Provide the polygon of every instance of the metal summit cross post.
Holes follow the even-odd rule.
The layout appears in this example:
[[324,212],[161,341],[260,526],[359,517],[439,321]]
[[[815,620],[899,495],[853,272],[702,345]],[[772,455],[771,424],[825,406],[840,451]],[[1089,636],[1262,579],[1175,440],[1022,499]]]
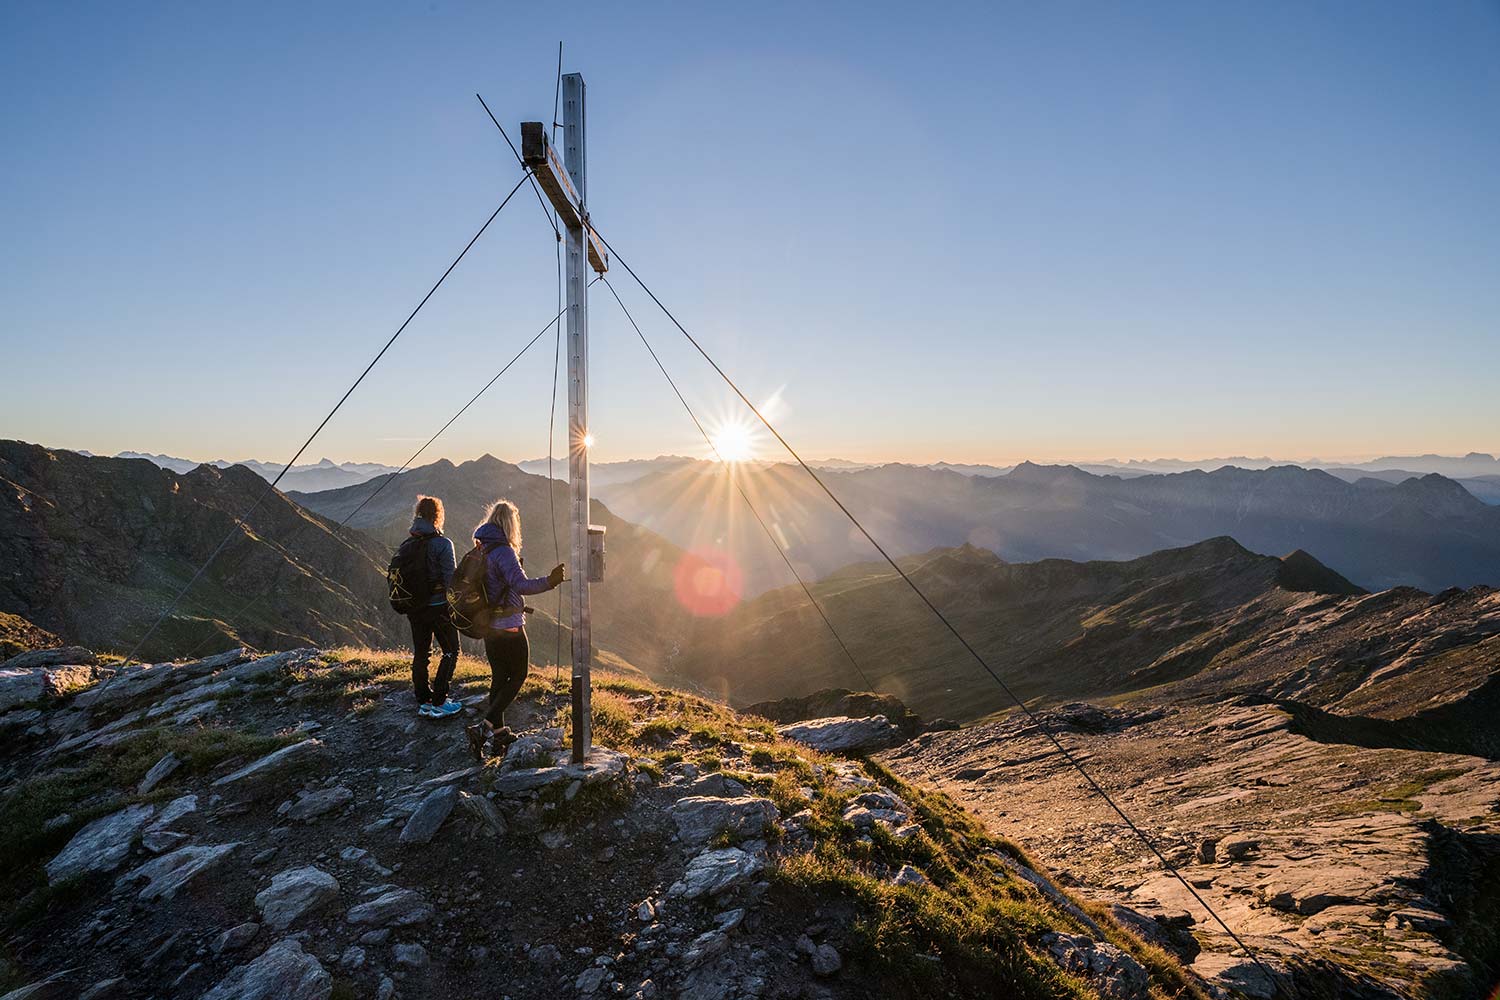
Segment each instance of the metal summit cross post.
[[522,161],[529,167],[566,230],[566,267],[565,272],[568,362],[571,618],[572,646],[572,760],[582,763],[591,751],[591,626],[589,584],[603,579],[603,528],[589,525],[588,446],[593,443],[588,424],[587,366],[588,344],[588,266],[602,275],[608,269],[608,255],[590,227],[586,203],[585,84],[580,73],[562,76],[563,150],[560,157],[542,122],[524,122],[521,126]]

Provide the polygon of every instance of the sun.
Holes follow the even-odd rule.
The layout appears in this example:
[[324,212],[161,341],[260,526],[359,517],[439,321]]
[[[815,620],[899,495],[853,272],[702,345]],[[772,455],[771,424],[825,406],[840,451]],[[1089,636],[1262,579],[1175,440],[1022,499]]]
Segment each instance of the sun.
[[748,461],[754,458],[757,450],[753,429],[747,424],[740,422],[730,422],[722,425],[711,434],[712,445],[717,457],[725,462],[734,463]]

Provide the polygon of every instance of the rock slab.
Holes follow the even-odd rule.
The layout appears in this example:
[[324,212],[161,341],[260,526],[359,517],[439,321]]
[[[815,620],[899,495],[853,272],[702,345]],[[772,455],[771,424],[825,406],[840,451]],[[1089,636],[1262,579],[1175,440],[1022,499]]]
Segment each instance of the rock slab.
[[237,841],[225,844],[183,847],[150,861],[120,878],[121,884],[144,880],[148,883],[137,896],[143,903],[159,898],[170,899],[190,881],[241,846]]
[[339,882],[331,875],[313,865],[285,870],[273,877],[270,885],[255,896],[255,904],[267,925],[277,930],[284,930],[301,917],[336,901],[339,896]]
[[353,907],[347,914],[347,919],[351,924],[379,927],[407,926],[427,922],[433,918],[434,911],[421,894],[411,889],[392,889],[368,902]]
[[155,807],[148,804],[136,804],[90,822],[78,831],[60,853],[45,866],[50,884],[88,873],[113,871],[123,863],[137,834],[155,812]]
[[317,959],[305,953],[300,943],[292,939],[285,939],[273,945],[252,962],[234,969],[200,1000],[328,1000],[332,992],[332,978]]
[[404,827],[399,838],[402,844],[426,844],[430,842],[447,819],[458,801],[458,789],[450,784],[435,789],[425,796]]
[[690,846],[701,846],[724,834],[738,840],[760,837],[774,827],[779,818],[778,810],[770,799],[758,797],[723,798],[702,796],[687,796],[677,801],[668,811],[676,825],[680,839]]
[[744,884],[764,869],[764,861],[760,856],[736,847],[705,850],[690,861],[681,879],[670,887],[667,895],[678,898],[694,899],[721,894]]

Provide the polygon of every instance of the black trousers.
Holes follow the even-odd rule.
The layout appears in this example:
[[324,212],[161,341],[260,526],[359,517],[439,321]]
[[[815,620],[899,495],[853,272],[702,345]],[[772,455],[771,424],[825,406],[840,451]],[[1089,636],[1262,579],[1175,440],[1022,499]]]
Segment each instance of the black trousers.
[[[411,626],[413,647],[412,671],[413,689],[418,704],[426,703],[441,704],[446,700],[459,652],[459,638],[457,630],[452,622],[449,607],[445,604],[426,608],[408,617]],[[435,637],[442,654],[436,675],[429,686],[428,668],[431,655],[431,644]]]
[[519,692],[529,672],[529,641],[523,629],[516,632],[499,632],[484,640],[485,650],[492,672],[489,703],[484,716],[496,728],[504,727],[504,713]]

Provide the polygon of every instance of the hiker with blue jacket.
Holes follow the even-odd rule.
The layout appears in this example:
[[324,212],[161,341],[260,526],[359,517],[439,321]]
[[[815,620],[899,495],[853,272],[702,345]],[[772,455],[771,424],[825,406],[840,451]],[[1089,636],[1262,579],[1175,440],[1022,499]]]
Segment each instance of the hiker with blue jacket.
[[494,503],[484,521],[474,530],[475,545],[484,552],[486,589],[492,607],[503,610],[490,620],[483,641],[492,676],[489,699],[482,721],[466,730],[475,757],[482,760],[485,742],[492,739],[497,753],[517,738],[505,723],[504,714],[519,692],[528,674],[529,644],[524,625],[525,609],[521,598],[553,590],[566,580],[564,565],[558,564],[546,577],[526,577],[520,555],[522,535],[518,508],[507,500]]
[[[424,601],[418,596],[419,606],[408,613],[413,643],[412,678],[419,716],[439,719],[462,711],[462,704],[448,697],[449,688],[459,654],[459,637],[451,618],[447,594],[455,573],[455,553],[452,541],[443,536],[444,511],[441,499],[422,495],[417,501],[406,546],[421,547],[425,558],[426,584],[430,594]],[[428,667],[434,638],[442,653],[436,674],[429,683]]]

